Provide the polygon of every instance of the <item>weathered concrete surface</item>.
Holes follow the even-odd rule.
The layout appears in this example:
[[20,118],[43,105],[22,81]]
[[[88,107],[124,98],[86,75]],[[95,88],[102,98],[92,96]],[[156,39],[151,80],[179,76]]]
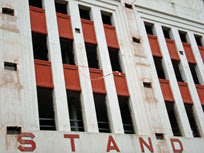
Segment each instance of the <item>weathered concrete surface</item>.
[[[101,134],[79,133],[54,132],[42,131],[31,131],[35,137],[34,139],[23,137],[24,140],[33,140],[37,148],[30,152],[37,153],[43,153],[47,152],[52,153],[59,153],[57,152],[65,153],[69,153],[73,152],[80,153],[99,153],[114,152],[118,152],[117,149],[119,149],[121,153],[141,153],[143,147],[145,153],[150,153],[151,148],[154,153],[169,153],[169,149],[166,147],[166,143],[170,142],[171,137],[164,140],[157,140],[153,137],[143,136],[130,135],[116,134]],[[183,147],[182,153],[203,153],[204,147],[204,139],[196,139],[180,138],[176,138],[181,142],[182,146],[177,142],[174,142],[174,148],[178,151]],[[17,140],[17,135],[10,135],[5,137],[5,141],[0,144],[6,144],[5,146],[0,148],[0,153],[20,153],[18,148],[21,144]],[[75,138],[72,146],[69,138],[64,138],[64,134],[70,134],[79,135],[79,138]],[[150,138],[152,145],[152,149],[150,146],[150,151],[148,148],[150,145],[148,138]],[[31,145],[21,145],[30,149]],[[147,146],[142,143],[143,141],[146,142]],[[3,136],[2,132],[0,136]],[[112,143],[107,143],[110,141]],[[75,147],[75,152],[74,150]]]

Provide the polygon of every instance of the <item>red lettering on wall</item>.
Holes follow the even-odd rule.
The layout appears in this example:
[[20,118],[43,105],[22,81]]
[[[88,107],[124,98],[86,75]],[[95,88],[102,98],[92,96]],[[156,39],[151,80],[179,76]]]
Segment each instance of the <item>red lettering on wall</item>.
[[68,134],[64,134],[64,138],[70,138],[70,140],[72,152],[75,152],[75,145],[74,140],[75,138],[79,138],[79,135]]
[[[34,141],[32,140],[23,140],[23,136],[25,139],[25,137],[29,138],[34,139],[35,136],[31,133],[20,133],[22,134],[18,135],[17,140],[21,145],[18,146],[18,149],[22,152],[32,152],[36,149],[36,145]],[[26,147],[22,145],[32,145],[30,147]]]
[[[120,151],[115,141],[112,136],[109,136],[108,140],[107,151],[108,152],[110,152],[110,150],[116,150],[117,152],[121,152]],[[113,145],[111,145],[112,142]]]
[[140,146],[143,153],[144,152],[145,152],[143,144],[144,145],[148,148],[149,151],[154,152],[154,151],[151,140],[152,139],[148,138],[149,145],[145,142],[143,138],[139,137]]
[[[182,142],[178,139],[170,139],[173,150],[174,153],[182,153],[183,151],[183,147]],[[179,143],[180,147],[180,149],[176,149],[174,143],[176,143],[174,142]]]

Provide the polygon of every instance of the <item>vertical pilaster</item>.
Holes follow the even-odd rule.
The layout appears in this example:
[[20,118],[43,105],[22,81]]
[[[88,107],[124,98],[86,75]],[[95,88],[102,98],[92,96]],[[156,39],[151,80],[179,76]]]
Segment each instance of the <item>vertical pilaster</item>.
[[16,3],[13,5],[18,6],[18,19],[20,23],[22,23],[20,27],[21,39],[21,48],[22,54],[21,58],[22,60],[20,64],[22,69],[21,74],[25,79],[21,79],[21,82],[24,87],[23,86],[24,91],[23,92],[24,96],[22,97],[22,101],[23,105],[22,108],[25,108],[23,112],[23,118],[24,122],[22,131],[37,130],[39,130],[39,126],[38,107],[37,97],[36,86],[35,74],[34,63],[34,59],[32,47],[32,41],[30,21],[29,11],[29,5],[27,0],[22,0],[20,6],[18,2],[14,1]]
[[70,131],[70,124],[69,119],[68,108],[66,92],[64,76],[63,69],[61,54],[61,52],[59,38],[58,28],[56,16],[55,5],[54,0],[44,0],[44,5],[46,17],[46,21],[48,33],[47,40],[47,44],[49,52],[49,59],[51,62],[52,73],[53,79],[54,88],[53,91],[53,98],[55,113],[56,126],[57,130],[62,131]]
[[[97,123],[96,112],[94,103],[92,87],[91,85],[89,69],[88,68],[78,67],[79,71],[79,75],[81,88],[82,90],[81,95],[81,99],[83,118],[85,130],[87,132],[98,132],[98,127]],[[76,57],[76,61],[78,65],[82,65],[87,67],[88,65],[84,41],[83,34],[80,17],[79,13],[79,9],[77,1],[71,0],[69,2],[70,13],[71,17],[72,29],[74,37],[74,48]],[[80,31],[81,32],[76,31],[75,28],[79,29]]]
[[[148,61],[148,67],[149,65],[151,71],[149,72],[151,75],[152,89],[152,93],[154,97],[152,97],[151,101],[147,102],[146,103],[145,107],[151,111],[147,111],[147,112],[149,116],[151,125],[154,133],[159,132],[159,133],[164,132],[169,135],[172,135],[171,128],[169,122],[166,120],[168,120],[168,116],[166,111],[163,110],[165,110],[164,101],[160,87],[159,81],[158,78],[154,64],[154,60],[153,59],[151,50],[148,39],[144,24],[144,23],[140,16],[138,15],[137,14],[136,18],[138,25],[139,30],[140,32],[141,40],[143,47],[144,51]],[[156,116],[157,116],[156,120],[155,120],[150,119],[154,117]],[[161,119],[164,120],[166,121],[161,121]]]
[[[145,103],[143,99],[143,85],[142,81],[143,81],[142,75],[145,76],[145,75],[148,70],[149,66],[145,64],[147,59],[143,56],[137,56],[139,51],[142,55],[143,53],[143,49],[141,44],[132,42],[131,44],[132,38],[131,36],[135,36],[139,37],[140,36],[137,24],[135,17],[134,10],[126,9],[124,15],[122,11],[117,11],[117,18],[115,18],[115,24],[117,28],[116,31],[117,29],[118,38],[121,50],[120,49],[121,55],[121,61],[123,65],[123,69],[126,75],[126,78],[130,95],[130,102],[129,100],[130,106],[131,114],[134,127],[136,134],[141,135],[152,135],[150,122],[147,111],[145,108]],[[124,9],[125,8],[120,8],[120,5],[119,7],[120,9]],[[142,68],[143,72],[140,71]],[[128,34],[127,32],[128,29]]]
[[[122,122],[119,105],[116,91],[114,79],[112,74],[109,76],[104,78],[107,93],[107,97],[106,100],[109,117],[110,124],[111,130],[114,133],[124,133]],[[106,41],[104,29],[102,21],[100,9],[95,7],[93,7],[92,11],[95,29],[97,39],[98,43],[98,52],[100,57],[100,61],[103,71],[103,73],[104,75],[112,73],[112,70],[109,55],[108,49]]]

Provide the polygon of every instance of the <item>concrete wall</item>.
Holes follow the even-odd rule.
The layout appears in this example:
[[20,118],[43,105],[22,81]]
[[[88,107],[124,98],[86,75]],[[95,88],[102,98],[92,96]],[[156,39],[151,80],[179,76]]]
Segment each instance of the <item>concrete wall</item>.
[[[26,137],[22,137],[22,139],[28,139],[32,141],[32,146],[30,142],[28,144],[30,145],[25,145],[15,139],[18,136],[8,136],[5,140],[3,135],[1,133],[1,137],[3,137],[4,143],[0,143],[5,147],[1,147],[1,152],[12,153],[22,153],[18,148],[19,146],[27,148],[33,148],[28,152],[39,153],[45,153],[43,152],[55,153],[59,152],[64,153],[69,153],[73,152],[80,153],[103,153],[110,152],[133,153],[143,153],[141,152],[150,153],[169,153],[170,148],[176,152],[188,153],[189,152],[202,153],[204,143],[203,139],[173,138],[167,138],[164,140],[155,140],[153,137],[147,136],[125,135],[121,134],[109,134],[79,133],[51,132],[46,132],[36,131],[31,133],[35,136],[34,138]],[[70,138],[63,138],[70,134],[75,135],[72,143]],[[168,149],[165,145],[167,143],[172,143]]]
[[[147,137],[151,138],[154,150],[154,152],[169,153],[173,151],[170,139],[173,135],[161,91],[144,25],[144,21],[155,24],[155,30],[164,58],[164,62],[169,78],[181,121],[180,122],[184,135],[178,139],[183,143],[184,152],[202,153],[203,147],[203,138],[196,138],[192,138],[192,132],[185,112],[181,95],[179,91],[168,52],[164,40],[161,30],[161,25],[171,27],[176,44],[178,50],[183,50],[178,34],[178,30],[183,30],[187,32],[192,46],[193,52],[197,62],[200,79],[204,80],[204,66],[198,49],[192,34],[198,34],[204,37],[204,21],[203,8],[200,1],[187,0],[183,1],[163,0],[139,0],[134,3],[133,9],[125,8],[124,3],[130,3],[130,0],[117,1],[103,0],[98,1],[94,0],[69,0],[68,6],[71,18],[74,41],[74,49],[77,65],[87,66],[88,65],[82,33],[76,33],[74,28],[79,28],[82,32],[81,22],[78,9],[78,4],[83,5],[91,8],[92,19],[94,23],[98,45],[100,67],[103,71],[103,75],[112,73],[106,40],[101,19],[101,11],[111,12],[118,37],[120,49],[120,58],[123,71],[126,75],[127,82],[130,95],[130,110],[136,135],[124,135],[116,90],[113,76],[105,77],[105,84],[107,92],[107,107],[110,125],[112,134],[121,152],[128,153],[141,152],[138,136],[142,136],[148,143]],[[60,48],[59,37],[55,13],[54,0],[43,0],[43,6],[45,10],[48,34],[49,61],[52,63],[52,71],[53,75],[55,116],[57,131],[50,132],[46,131],[39,131],[39,123],[35,76],[30,23],[28,0],[1,0],[0,7],[10,7],[14,9],[14,16],[10,16],[0,13],[0,124],[0,153],[10,153],[19,152],[17,148],[19,144],[16,139],[17,136],[7,135],[6,126],[17,126],[22,127],[22,132],[31,132],[36,136],[34,140],[37,146],[36,153],[47,152],[51,153],[62,152],[70,152],[69,140],[65,140],[63,135],[67,132],[70,133],[70,129],[66,94]],[[108,134],[99,134],[94,105],[93,93],[91,85],[89,70],[79,66],[79,73],[81,88],[82,110],[85,129],[85,133],[80,133],[80,140],[76,142],[76,152],[106,152],[107,146]],[[204,136],[204,116],[200,102],[188,65],[186,57],[180,56],[186,78],[194,104],[194,111],[196,115],[199,129],[202,137]],[[17,71],[12,71],[4,70],[4,62],[17,63]],[[164,134],[165,140],[156,140],[155,133],[160,133]],[[152,84],[152,88],[148,89],[143,87],[143,82],[148,82]],[[136,43],[132,42],[132,37],[140,38],[141,43]],[[144,152],[150,152],[147,148]],[[200,82],[204,85],[204,81]]]
[[[134,4],[142,7],[150,9],[167,14],[170,14],[176,16],[182,17],[188,19],[192,20],[191,19],[195,20],[199,22],[204,20],[203,13],[204,12],[203,5],[203,1],[199,0],[178,0],[180,1],[174,0],[138,0],[134,2]],[[126,0],[127,3],[130,3],[134,1]]]

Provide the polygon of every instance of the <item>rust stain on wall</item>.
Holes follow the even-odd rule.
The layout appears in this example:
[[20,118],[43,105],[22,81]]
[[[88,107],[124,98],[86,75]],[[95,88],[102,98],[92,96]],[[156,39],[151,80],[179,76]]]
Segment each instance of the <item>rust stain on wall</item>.
[[158,153],[169,153],[168,145],[167,144],[166,140],[159,140],[157,144],[157,149]]
[[0,27],[1,29],[6,30],[12,32],[19,33],[19,30],[17,26],[17,17],[15,16],[11,16],[3,14],[0,14],[0,21],[1,19],[0,24],[1,22]]
[[19,90],[21,90],[23,87],[20,82],[19,75],[18,76],[18,71],[16,72],[11,71],[13,72],[11,72],[7,70],[4,71],[0,73],[2,74],[1,77],[0,87],[13,87]]
[[16,139],[18,139],[16,137],[18,136],[14,135],[7,135],[6,133],[6,150],[15,150],[18,146]]

